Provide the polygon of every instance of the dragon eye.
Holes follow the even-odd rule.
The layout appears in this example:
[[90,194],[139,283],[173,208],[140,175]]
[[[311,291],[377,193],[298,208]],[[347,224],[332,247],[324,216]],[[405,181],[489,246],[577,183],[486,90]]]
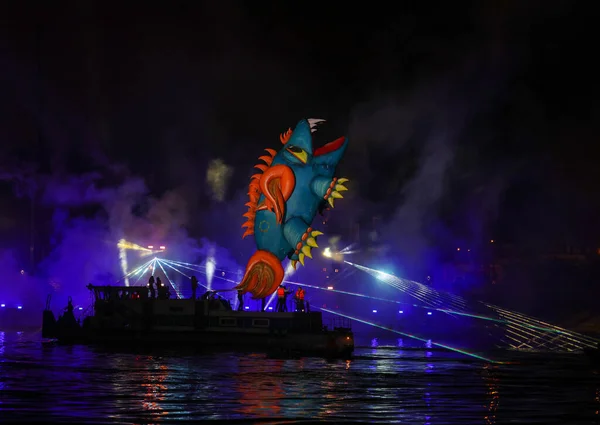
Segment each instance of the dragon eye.
[[295,146],[290,146],[286,148],[291,152],[296,153],[300,153],[304,151],[300,148]]

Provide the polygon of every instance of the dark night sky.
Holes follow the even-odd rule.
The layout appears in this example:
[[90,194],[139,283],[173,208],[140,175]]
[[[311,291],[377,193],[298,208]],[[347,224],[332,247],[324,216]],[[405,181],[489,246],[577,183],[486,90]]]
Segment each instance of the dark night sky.
[[[351,145],[339,172],[357,183],[339,222],[368,221],[373,214],[383,215],[386,235],[392,240],[467,241],[473,243],[493,237],[521,243],[600,245],[598,189],[598,77],[596,23],[587,3],[567,1],[441,2],[356,3],[342,2],[212,2],[190,1],[148,2],[13,2],[0,5],[0,174],[9,182],[32,166],[45,175],[74,177],[93,171],[101,172],[103,185],[115,184],[124,174],[143,178],[153,196],[181,189],[192,217],[185,224],[195,236],[211,232],[202,214],[226,209],[237,221],[230,226],[238,233],[238,198],[245,190],[253,164],[263,148],[278,148],[278,134],[305,116],[329,119],[320,136],[329,139],[348,133]],[[207,164],[218,157],[234,169],[224,204],[210,199],[205,182]],[[2,199],[5,223],[17,222],[10,206],[14,188],[6,182]]]

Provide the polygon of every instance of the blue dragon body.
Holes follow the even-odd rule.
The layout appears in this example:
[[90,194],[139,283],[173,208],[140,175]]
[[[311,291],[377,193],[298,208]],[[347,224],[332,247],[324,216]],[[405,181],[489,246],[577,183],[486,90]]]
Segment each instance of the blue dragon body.
[[299,122],[294,130],[290,129],[279,137],[284,146],[279,152],[271,149],[266,149],[269,155],[259,157],[265,164],[255,166],[263,172],[252,176],[249,191],[248,211],[244,216],[248,220],[241,226],[247,229],[242,237],[254,235],[257,250],[248,262],[243,280],[235,287],[245,292],[250,292],[257,299],[265,297],[273,293],[282,282],[284,275],[282,262],[287,256],[295,267],[299,261],[303,266],[306,257],[312,258],[311,249],[318,247],[316,238],[323,234],[310,226],[319,210],[325,206],[334,207],[334,200],[344,197],[341,192],[348,190],[344,185],[348,180],[343,178],[339,179],[334,177],[335,170],[347,147],[348,141],[346,137],[342,137],[318,149],[313,149],[312,134],[323,120],[311,119],[304,119]]

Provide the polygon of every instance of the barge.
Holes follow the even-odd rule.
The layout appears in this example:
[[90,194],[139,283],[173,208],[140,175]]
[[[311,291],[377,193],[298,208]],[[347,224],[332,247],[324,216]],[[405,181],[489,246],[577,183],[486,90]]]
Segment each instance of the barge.
[[117,345],[140,345],[153,347],[182,346],[198,349],[222,348],[236,350],[259,350],[267,352],[309,355],[337,358],[346,358],[351,356],[354,350],[354,336],[348,321],[324,326],[321,312],[268,312],[234,311],[229,302],[210,291],[198,299],[156,299],[148,296],[148,288],[127,286],[100,286],[88,285],[94,299],[91,311],[78,320],[74,315],[71,301],[64,314],[57,320],[48,302],[43,314],[42,337],[49,339],[54,339],[61,343]]

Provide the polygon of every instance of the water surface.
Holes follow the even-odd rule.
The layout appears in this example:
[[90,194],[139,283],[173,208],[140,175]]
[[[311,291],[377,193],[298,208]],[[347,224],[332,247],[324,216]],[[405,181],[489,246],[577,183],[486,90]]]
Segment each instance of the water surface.
[[207,420],[229,423],[302,423],[307,421],[421,424],[597,424],[600,407],[600,381],[598,372],[584,355],[560,355],[492,353],[496,359],[511,360],[513,364],[497,365],[451,353],[426,349],[408,350],[393,346],[359,347],[351,361],[328,361],[316,358],[278,359],[257,353],[179,353],[166,350],[150,353],[109,351],[91,347],[42,344],[39,333],[0,333],[0,423],[8,421],[33,421],[87,423],[160,423]]

